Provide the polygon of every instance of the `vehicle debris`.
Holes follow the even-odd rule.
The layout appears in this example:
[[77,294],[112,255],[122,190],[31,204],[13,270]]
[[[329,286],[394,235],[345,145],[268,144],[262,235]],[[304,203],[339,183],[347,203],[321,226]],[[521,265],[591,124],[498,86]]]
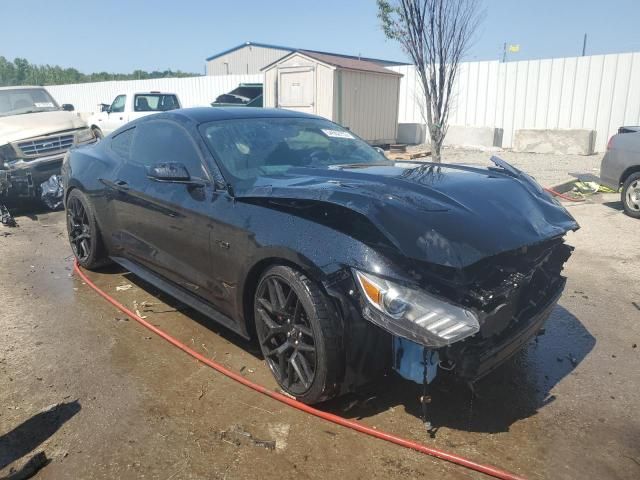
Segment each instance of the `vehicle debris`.
[[0,203],[0,210],[1,222],[3,226],[12,227],[18,227],[17,223],[15,219],[4,204]]
[[64,188],[61,175],[55,174],[40,185],[41,197],[42,202],[51,210],[60,210],[63,206],[63,200]]
[[254,438],[252,434],[248,432],[238,425],[233,425],[230,429],[219,432],[219,438],[223,441],[233,444],[237,446],[246,445],[261,447],[270,450],[276,450],[276,441],[272,440],[263,440]]
[[116,287],[116,291],[126,291],[132,288],[132,285],[130,284],[124,284],[126,285],[121,285]]

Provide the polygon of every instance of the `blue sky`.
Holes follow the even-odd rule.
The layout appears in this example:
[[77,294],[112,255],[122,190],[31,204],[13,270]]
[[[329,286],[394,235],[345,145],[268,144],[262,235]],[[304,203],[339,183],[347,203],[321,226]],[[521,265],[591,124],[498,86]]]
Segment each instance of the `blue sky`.
[[[101,0],[97,2],[74,0],[22,0],[1,2],[2,26],[0,30],[0,54],[8,58],[25,57],[31,62],[73,66],[86,73],[94,71],[128,72],[138,68],[149,70],[170,68],[203,73],[205,57],[249,40],[266,43],[383,58],[404,60],[405,56],[397,44],[385,39],[379,27],[374,0],[318,0],[314,1],[256,0],[233,1],[205,0],[155,1],[129,0]],[[637,0],[598,1],[594,0],[485,0],[486,16],[468,58],[478,60],[499,59],[504,41],[520,44],[521,50],[513,59],[527,59],[580,55],[584,33],[588,34],[587,54],[640,51],[640,17]]]

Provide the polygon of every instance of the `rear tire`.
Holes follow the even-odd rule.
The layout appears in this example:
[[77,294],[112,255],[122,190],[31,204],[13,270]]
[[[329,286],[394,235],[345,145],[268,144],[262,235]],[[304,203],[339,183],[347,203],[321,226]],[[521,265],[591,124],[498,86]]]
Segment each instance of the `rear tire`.
[[261,277],[254,298],[254,311],[258,340],[266,362],[279,385],[287,393],[308,404],[316,403],[330,399],[339,393],[339,383],[343,370],[341,321],[330,300],[319,287],[301,272],[287,266],[275,266],[268,269]]
[[621,193],[621,200],[626,214],[633,218],[640,219],[640,172],[638,172],[630,175],[624,183]]
[[75,257],[80,265],[84,268],[92,270],[111,263],[107,255],[103,244],[101,234],[95,216],[93,209],[86,195],[76,188],[69,193],[66,202],[67,230],[70,244]]

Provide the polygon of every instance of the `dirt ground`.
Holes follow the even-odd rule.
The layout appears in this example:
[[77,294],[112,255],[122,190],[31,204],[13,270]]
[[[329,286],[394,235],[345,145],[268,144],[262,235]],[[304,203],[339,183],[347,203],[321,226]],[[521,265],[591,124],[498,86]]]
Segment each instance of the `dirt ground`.
[[[72,274],[72,261],[64,230],[64,212],[18,216],[19,229],[0,228],[0,478],[25,462],[34,453],[43,449],[52,461],[37,474],[38,479],[148,478],[152,479],[345,478],[488,478],[483,475],[323,422],[250,391],[202,365],[114,309]],[[465,387],[438,379],[433,397],[432,420],[438,431],[431,439],[420,419],[417,386],[394,378],[386,378],[362,393],[337,400],[323,408],[397,434],[510,470],[530,479],[640,479],[640,305],[638,221],[625,216],[615,195],[599,195],[584,203],[566,205],[583,228],[567,238],[576,249],[566,268],[568,287],[547,325],[546,334],[477,385],[475,399]],[[254,347],[154,291],[124,271],[113,269],[89,275],[106,291],[202,353],[273,389],[275,385]],[[275,441],[275,451],[265,448],[251,439]]]

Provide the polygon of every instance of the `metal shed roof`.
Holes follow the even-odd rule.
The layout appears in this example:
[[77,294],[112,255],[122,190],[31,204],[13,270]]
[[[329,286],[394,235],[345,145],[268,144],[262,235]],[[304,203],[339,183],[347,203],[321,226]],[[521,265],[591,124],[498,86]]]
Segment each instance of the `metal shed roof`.
[[346,58],[342,56],[311,51],[303,50],[296,50],[261,69],[262,72],[296,54],[302,55],[330,66],[352,70],[378,73],[399,76],[403,75],[399,73],[388,69],[381,65],[368,60],[353,58]]
[[273,49],[291,53],[291,52],[300,51],[308,52],[325,55],[329,55],[337,57],[341,57],[347,59],[361,60],[389,66],[393,66],[408,65],[408,62],[403,62],[358,56],[332,53],[328,52],[313,50],[309,50],[296,48],[263,43],[249,41],[231,48],[214,55],[206,58],[206,61],[210,61],[214,59],[248,46],[254,46]]

